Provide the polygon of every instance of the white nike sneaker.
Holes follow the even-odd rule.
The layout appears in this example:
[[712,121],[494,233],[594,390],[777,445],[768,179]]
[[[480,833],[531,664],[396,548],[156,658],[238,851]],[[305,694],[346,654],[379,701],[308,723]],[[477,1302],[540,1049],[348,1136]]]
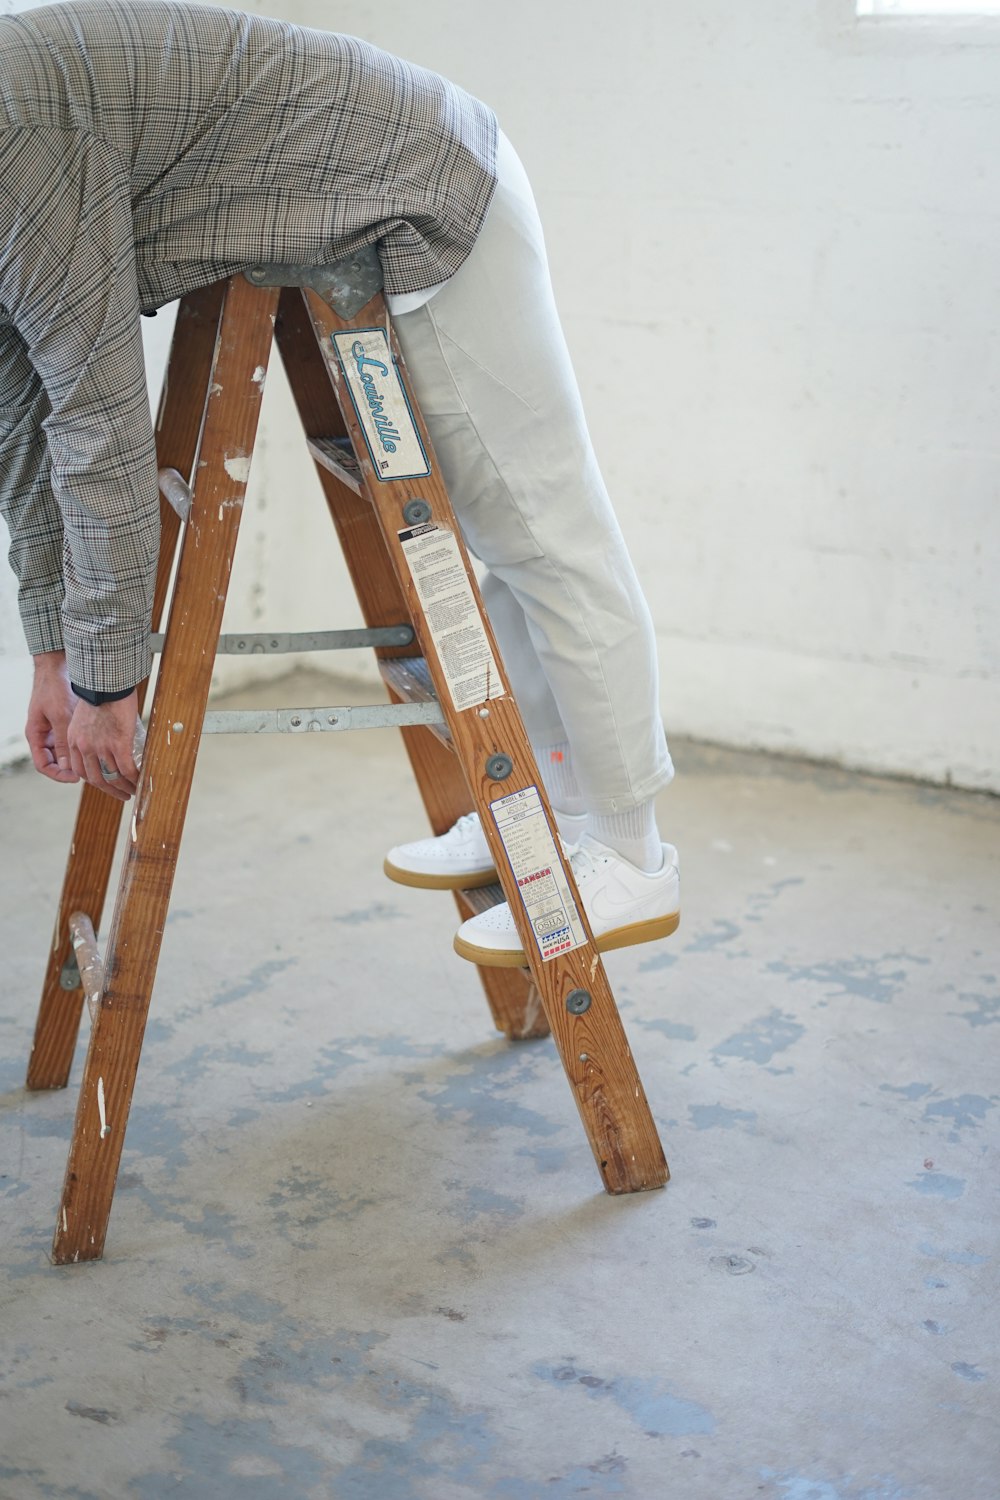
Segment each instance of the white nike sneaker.
[[[388,852],[383,865],[384,873],[397,883],[429,889],[471,889],[496,882],[499,878],[477,813],[469,813],[462,817],[445,834],[394,847]],[[587,816],[554,812],[562,839],[568,844],[575,843],[583,834]]]
[[[567,855],[600,952],[663,938],[675,931],[680,922],[678,854],[673,845],[663,844],[663,866],[652,875],[637,868],[587,834]],[[508,903],[502,903],[462,923],[453,942],[459,955],[482,966],[514,967],[526,965],[526,957]]]

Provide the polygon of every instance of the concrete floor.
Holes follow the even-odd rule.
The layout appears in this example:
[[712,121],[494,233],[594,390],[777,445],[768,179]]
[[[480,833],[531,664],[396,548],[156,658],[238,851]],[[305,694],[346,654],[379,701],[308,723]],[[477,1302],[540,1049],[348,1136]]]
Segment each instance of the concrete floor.
[[[379,870],[388,843],[423,831],[422,814],[395,734],[205,741],[103,1264],[56,1270],[47,1259],[81,1065],[68,1092],[30,1097],[21,1088],[38,987],[76,797],[19,768],[0,777],[4,1064],[0,1116],[4,1206],[0,1494],[8,1500],[204,1497],[208,1500],[668,1500],[995,1500],[1000,1493],[997,1199],[1000,802],[694,744],[675,746],[682,775],[662,801],[662,830],[682,849],[684,923],[673,941],[610,955],[608,966],[674,1174],[664,1193],[606,1198],[550,1042],[511,1045],[493,1033],[474,970],[451,953],[451,898],[390,886]],[[270,702],[351,701],[327,683],[270,695]]]

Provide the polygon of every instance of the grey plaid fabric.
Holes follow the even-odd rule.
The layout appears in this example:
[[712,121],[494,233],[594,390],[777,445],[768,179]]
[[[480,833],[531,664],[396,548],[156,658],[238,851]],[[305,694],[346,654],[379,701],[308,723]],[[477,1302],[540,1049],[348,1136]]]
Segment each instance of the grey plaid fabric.
[[155,457],[143,368],[139,313],[261,261],[326,265],[377,241],[389,292],[417,291],[450,278],[468,255],[485,218],[495,184],[496,120],[487,108],[445,80],[355,39],[216,8],[154,0],[85,0],[0,18],[0,507],[10,529],[22,620],[32,653],[66,648],[72,681],[103,692],[128,688],[147,674],[149,617],[158,538]]

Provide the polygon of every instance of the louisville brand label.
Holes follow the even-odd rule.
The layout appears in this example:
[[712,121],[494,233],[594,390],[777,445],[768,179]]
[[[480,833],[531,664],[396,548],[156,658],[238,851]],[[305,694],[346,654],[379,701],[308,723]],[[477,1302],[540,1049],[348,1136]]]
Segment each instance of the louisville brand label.
[[431,522],[399,531],[400,541],[456,710],[468,709],[505,695],[502,678],[474,596],[456,535]]
[[537,787],[531,786],[491,803],[491,809],[509,860],[543,960],[548,960],[584,944],[586,939],[579,913],[562,870],[554,839],[547,823]]
[[369,328],[332,334],[332,341],[346,378],[351,399],[362,427],[376,475],[382,481],[426,477],[432,470],[418,430],[405,388],[393,359],[387,335],[383,328]]

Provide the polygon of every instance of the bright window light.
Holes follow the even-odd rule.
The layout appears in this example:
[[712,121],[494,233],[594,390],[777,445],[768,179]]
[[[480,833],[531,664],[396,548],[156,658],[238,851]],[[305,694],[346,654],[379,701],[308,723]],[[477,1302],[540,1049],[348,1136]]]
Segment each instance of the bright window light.
[[1000,15],[1000,0],[857,0],[857,14],[876,16],[898,16],[909,15],[971,17],[983,15]]

